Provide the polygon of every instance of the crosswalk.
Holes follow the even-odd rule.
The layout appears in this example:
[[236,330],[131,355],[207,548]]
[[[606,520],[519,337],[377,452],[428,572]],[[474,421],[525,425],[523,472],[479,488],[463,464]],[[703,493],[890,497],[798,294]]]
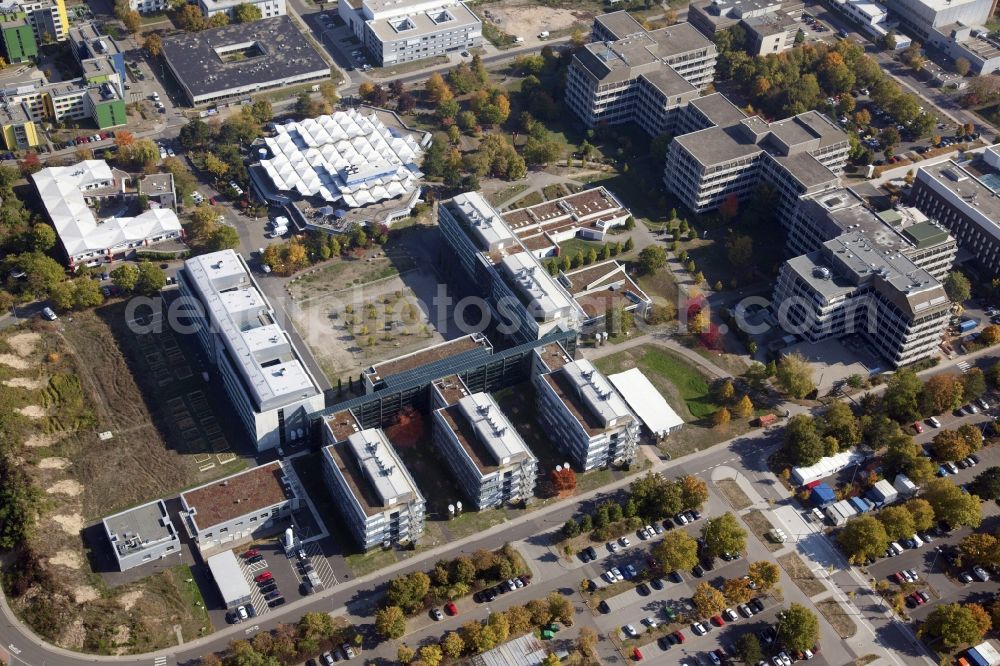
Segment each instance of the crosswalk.
[[167,662],[167,656],[159,656],[154,659],[154,666],[166,666]]
[[960,361],[956,364],[963,374],[968,372],[971,367],[971,365],[968,361]]

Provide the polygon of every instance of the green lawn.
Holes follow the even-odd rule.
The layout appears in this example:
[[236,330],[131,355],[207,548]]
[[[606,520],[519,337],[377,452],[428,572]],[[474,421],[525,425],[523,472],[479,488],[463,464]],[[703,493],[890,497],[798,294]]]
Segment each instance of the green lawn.
[[586,257],[591,248],[596,252],[600,252],[604,244],[598,242],[588,241],[576,238],[572,238],[559,243],[560,251],[560,255],[568,256],[571,260],[579,251]]

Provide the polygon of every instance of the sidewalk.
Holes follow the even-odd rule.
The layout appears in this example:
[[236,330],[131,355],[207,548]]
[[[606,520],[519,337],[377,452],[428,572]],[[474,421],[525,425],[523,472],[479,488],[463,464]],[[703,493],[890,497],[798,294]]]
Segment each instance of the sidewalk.
[[647,333],[618,344],[611,344],[607,343],[600,347],[594,348],[590,347],[579,349],[581,355],[591,361],[645,344],[650,344],[662,346],[678,353],[716,378],[724,378],[731,377],[730,373],[716,365],[710,360],[677,342],[665,333]]

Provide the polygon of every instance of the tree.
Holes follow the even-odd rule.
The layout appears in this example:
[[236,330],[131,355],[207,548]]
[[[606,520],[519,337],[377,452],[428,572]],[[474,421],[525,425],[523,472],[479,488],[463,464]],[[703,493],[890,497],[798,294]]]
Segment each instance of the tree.
[[162,39],[157,33],[150,33],[145,37],[143,44],[143,48],[148,52],[151,57],[156,58],[162,53]]
[[138,11],[130,10],[121,17],[122,24],[129,33],[133,34],[137,33],[141,25],[141,17]]
[[72,304],[74,308],[79,310],[95,306],[101,304],[104,300],[104,298],[97,281],[86,277],[81,277],[72,281]]
[[980,504],[977,496],[965,493],[948,478],[936,478],[927,482],[922,496],[930,505],[936,517],[951,527],[955,528],[965,525],[973,527],[978,527],[982,520]]
[[724,403],[729,403],[733,398],[735,394],[735,390],[732,382],[730,379],[726,379],[717,385],[716,396],[719,402]]
[[698,545],[695,539],[682,530],[674,530],[667,533],[662,540],[655,544],[652,550],[652,554],[665,571],[691,570],[698,562]]
[[963,436],[957,431],[948,430],[944,430],[935,435],[933,441],[933,449],[935,457],[939,460],[948,461],[962,460],[970,455],[971,451],[969,444]]
[[414,650],[405,644],[401,644],[397,651],[397,660],[403,664],[410,664],[413,660],[416,654]]
[[927,501],[921,498],[914,498],[907,501],[904,506],[909,513],[913,522],[915,532],[923,532],[932,528],[935,521],[935,515],[933,509]]
[[794,353],[783,355],[777,366],[776,381],[783,391],[792,397],[802,399],[816,389],[813,377],[813,370],[802,354]]
[[981,641],[986,631],[990,628],[989,617],[985,612],[981,615],[971,609],[974,604],[962,604],[954,603],[937,606],[927,617],[918,631],[918,636],[940,637],[942,642],[945,646],[952,647],[968,644],[976,644]]
[[995,500],[1000,498],[1000,467],[994,466],[985,470],[978,475],[972,483],[972,487],[977,495],[984,500]]
[[730,423],[731,417],[729,410],[725,407],[722,407],[713,414],[713,426],[717,428],[724,428]]
[[546,597],[546,601],[550,615],[553,620],[557,620],[568,626],[572,624],[573,618],[575,612],[572,602],[566,597],[558,591],[553,591]]
[[726,255],[730,262],[736,267],[745,273],[753,266],[754,252],[753,239],[750,235],[734,234],[730,234],[727,238],[725,243]]
[[962,555],[962,562],[980,565],[986,567],[1000,565],[1000,542],[995,535],[985,533],[972,533],[963,538],[959,545]]
[[749,665],[758,663],[763,660],[763,654],[758,637],[752,631],[741,634],[736,641],[736,648],[742,662]]
[[789,608],[779,612],[777,626],[778,638],[788,650],[797,651],[802,651],[813,648],[817,643],[819,636],[819,623],[814,613],[804,606],[793,602]]
[[226,249],[235,249],[239,247],[240,241],[238,233],[234,228],[222,225],[218,227],[211,232],[206,239],[204,246],[205,250],[211,252],[220,251]]
[[[970,402],[981,397],[987,391],[987,385],[985,375],[980,368],[974,367],[968,370],[961,378],[962,400],[965,402]],[[985,328],[981,335],[981,339],[985,335],[986,331]],[[996,327],[1000,332],[1000,327]]]
[[837,536],[839,545],[852,563],[861,564],[867,560],[882,556],[888,546],[889,538],[882,523],[871,515],[864,515],[850,519]]
[[954,409],[960,404],[963,394],[963,385],[961,380],[957,375],[949,374],[938,374],[929,378],[922,387],[920,395],[921,414],[939,414]]
[[[994,324],[990,324],[983,329],[980,334],[979,341],[980,342],[985,345],[990,346],[1000,343],[1000,326]],[[978,370],[977,368],[973,368],[973,370]]]
[[402,637],[406,631],[406,619],[402,609],[398,606],[387,606],[378,610],[375,615],[375,627],[379,634],[385,638],[390,639],[394,639]]
[[702,479],[693,475],[685,475],[678,480],[681,492],[681,510],[699,510],[708,499],[709,495],[706,482]]
[[726,598],[722,593],[707,582],[701,582],[698,585],[691,599],[700,617],[704,618],[716,615],[726,608],[727,604]]
[[425,85],[426,100],[429,104],[436,105],[443,101],[452,99],[454,96],[448,85],[440,74],[435,71],[428,79]]
[[255,22],[262,19],[262,12],[256,5],[244,2],[236,5],[233,9],[233,22],[238,24]]
[[748,570],[748,574],[760,593],[765,593],[780,582],[780,570],[777,565],[769,561],[761,560],[750,564]]
[[419,650],[420,661],[426,666],[439,666],[443,658],[442,650],[440,646],[432,644],[423,646]]
[[732,410],[733,414],[738,418],[748,418],[753,414],[754,406],[749,396],[745,394],[737,401]]
[[201,31],[207,27],[207,23],[197,5],[184,4],[177,12],[175,16],[175,21],[181,29],[192,32]]
[[32,226],[30,243],[32,251],[41,252],[45,252],[51,249],[55,246],[57,240],[57,236],[53,227],[44,223],[37,223]]
[[204,156],[204,166],[206,170],[217,178],[222,178],[228,170],[228,164],[211,152],[206,152]]
[[722,592],[728,603],[732,605],[737,605],[745,603],[751,599],[753,594],[747,579],[741,577],[737,578],[728,579],[723,583]]
[[790,418],[786,425],[783,450],[790,463],[797,466],[807,466],[815,464],[824,456],[825,448],[821,438],[816,429],[814,419],[806,414],[798,414]]
[[418,571],[392,579],[389,583],[386,595],[387,604],[399,606],[405,612],[412,612],[421,606],[425,596],[429,593],[431,585],[430,579],[425,573]]
[[643,274],[652,275],[665,266],[667,262],[667,257],[665,249],[659,245],[650,245],[643,249],[639,255],[639,262]]
[[465,648],[465,644],[458,632],[451,631],[446,634],[441,643],[441,647],[444,654],[450,658],[456,659],[461,656]]
[[728,512],[720,516],[709,519],[702,527],[701,533],[705,543],[705,551],[709,556],[716,557],[726,553],[741,553],[745,548],[747,532],[742,528],[738,519],[732,513]]
[[148,261],[141,261],[138,266],[138,275],[135,289],[137,293],[148,296],[152,295],[160,291],[166,283],[166,277],[162,269]]
[[971,68],[971,64],[969,60],[963,57],[960,57],[954,60],[953,67],[954,71],[961,76],[966,76],[969,72]]
[[916,531],[913,518],[909,511],[904,506],[890,506],[881,510],[876,516],[879,521],[883,524],[887,537],[892,541],[907,538],[913,535]]
[[882,403],[885,413],[891,418],[901,423],[911,422],[919,418],[921,413],[917,403],[922,391],[922,384],[914,371],[908,368],[899,370],[888,380]]
[[971,283],[965,275],[958,271],[950,271],[943,282],[946,293],[951,300],[956,303],[961,303],[967,300],[971,294]]

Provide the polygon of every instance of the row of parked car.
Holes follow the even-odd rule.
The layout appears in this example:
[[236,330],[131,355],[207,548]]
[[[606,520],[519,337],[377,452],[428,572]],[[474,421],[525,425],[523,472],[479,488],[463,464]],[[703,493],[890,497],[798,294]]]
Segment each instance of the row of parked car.
[[103,132],[100,132],[94,135],[82,135],[72,139],[59,143],[54,144],[55,150],[69,148],[90,143],[94,143],[115,138],[115,132],[111,130]]
[[[478,603],[488,603],[493,601],[500,595],[520,589],[529,585],[531,581],[531,575],[523,575],[502,582],[492,587],[486,588],[473,594],[474,601]],[[453,614],[457,614],[457,610]]]

